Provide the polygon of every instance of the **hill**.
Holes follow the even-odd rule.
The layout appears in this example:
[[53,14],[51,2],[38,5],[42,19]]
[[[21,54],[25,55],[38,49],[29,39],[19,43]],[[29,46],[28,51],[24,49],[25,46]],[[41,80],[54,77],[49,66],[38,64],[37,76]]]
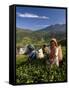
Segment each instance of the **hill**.
[[54,37],[58,39],[59,40],[60,40],[64,39],[62,40],[66,39],[66,25],[64,24],[54,24],[56,25],[52,25],[42,29],[34,31],[27,29],[16,28],[16,41],[17,43],[21,43],[23,40],[23,43],[25,39],[25,41],[29,41],[33,43],[33,42],[37,43],[36,42],[43,40],[46,42],[49,42],[52,37]]

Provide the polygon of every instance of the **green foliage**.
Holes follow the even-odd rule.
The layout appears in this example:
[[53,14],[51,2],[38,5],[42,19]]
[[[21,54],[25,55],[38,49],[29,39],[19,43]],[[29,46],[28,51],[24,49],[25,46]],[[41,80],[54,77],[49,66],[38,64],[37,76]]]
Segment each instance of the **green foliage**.
[[28,44],[33,44],[37,50],[38,49],[41,48],[43,44],[46,44],[47,43],[48,45],[52,37],[57,37],[55,38],[59,41],[59,45],[60,43],[62,47],[63,45],[62,49],[63,55],[63,63],[58,67],[55,65],[51,66],[48,62],[49,62],[47,58],[41,59],[43,60],[37,60],[39,59],[31,61],[28,60],[28,56],[26,55],[20,55],[16,56],[16,83],[18,84],[22,84],[20,83],[24,84],[35,83],[40,83],[55,82],[66,81],[67,77],[66,77],[67,75],[66,70],[67,70],[66,66],[67,68],[66,59],[66,39],[65,41],[66,35],[66,30],[65,26],[67,25],[61,25],[57,24],[59,25],[55,24],[57,25],[52,25],[43,29],[35,31],[28,30],[17,28],[16,33],[16,47],[22,47]]
[[66,39],[62,39],[64,40],[60,40],[58,43],[62,45],[62,46],[66,46]]
[[21,63],[26,61],[28,59],[27,55],[17,55],[16,58],[16,66],[21,64]]
[[17,61],[16,59],[16,83],[18,84],[22,84],[20,83],[24,84],[35,83],[40,83],[55,82],[66,81],[66,73],[67,75],[66,70],[66,48],[64,47],[62,47],[63,53],[63,64],[58,67],[55,65],[51,66],[51,65],[46,63],[47,61],[47,59],[46,58],[41,60],[38,60],[28,61],[28,57],[25,55],[21,55],[16,57]]
[[[21,43],[25,45],[27,43],[27,44],[30,43],[34,43],[38,44],[36,43],[40,41],[41,43],[44,42],[48,43],[52,37],[54,37],[58,39],[59,40],[63,39],[63,41],[60,41],[62,42],[60,43],[65,45],[65,41],[64,40],[66,36],[66,27],[65,29],[66,25],[65,24],[59,25],[61,24],[55,24],[57,25],[52,25],[48,27],[38,30],[35,31],[22,29],[18,28],[16,30],[16,44],[20,43],[21,45]],[[29,39],[28,40],[28,38],[29,38]],[[25,39],[25,40],[24,41],[24,39]],[[26,42],[26,41],[27,41],[28,42]]]

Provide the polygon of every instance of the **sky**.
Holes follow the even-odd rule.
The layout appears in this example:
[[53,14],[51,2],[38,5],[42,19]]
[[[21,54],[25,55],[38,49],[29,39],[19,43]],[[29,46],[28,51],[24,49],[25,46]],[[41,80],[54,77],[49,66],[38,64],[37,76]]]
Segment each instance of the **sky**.
[[31,7],[24,7],[26,6],[22,7],[18,6],[16,8],[16,27],[20,28],[33,30],[33,31],[41,29],[47,27],[51,25],[60,24],[66,24],[66,10],[65,9],[61,9],[49,8],[41,8],[37,7],[39,8]]

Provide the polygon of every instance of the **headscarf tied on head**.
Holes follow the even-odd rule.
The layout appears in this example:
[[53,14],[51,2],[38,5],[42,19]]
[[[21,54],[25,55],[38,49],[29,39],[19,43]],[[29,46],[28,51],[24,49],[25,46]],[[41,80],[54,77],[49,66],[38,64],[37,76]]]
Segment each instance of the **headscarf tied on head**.
[[51,42],[53,41],[57,47],[58,45],[57,40],[54,38],[52,38],[50,42]]

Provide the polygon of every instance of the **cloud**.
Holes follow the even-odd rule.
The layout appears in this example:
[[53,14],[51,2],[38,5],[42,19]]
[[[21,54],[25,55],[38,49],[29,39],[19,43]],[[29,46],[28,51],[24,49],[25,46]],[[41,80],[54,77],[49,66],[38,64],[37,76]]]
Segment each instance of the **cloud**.
[[17,16],[24,18],[31,18],[44,19],[49,19],[49,17],[45,16],[40,16],[35,14],[29,13],[17,13]]
[[46,27],[50,25],[45,25],[41,24],[41,25],[40,25],[39,24],[35,26],[44,26]]

